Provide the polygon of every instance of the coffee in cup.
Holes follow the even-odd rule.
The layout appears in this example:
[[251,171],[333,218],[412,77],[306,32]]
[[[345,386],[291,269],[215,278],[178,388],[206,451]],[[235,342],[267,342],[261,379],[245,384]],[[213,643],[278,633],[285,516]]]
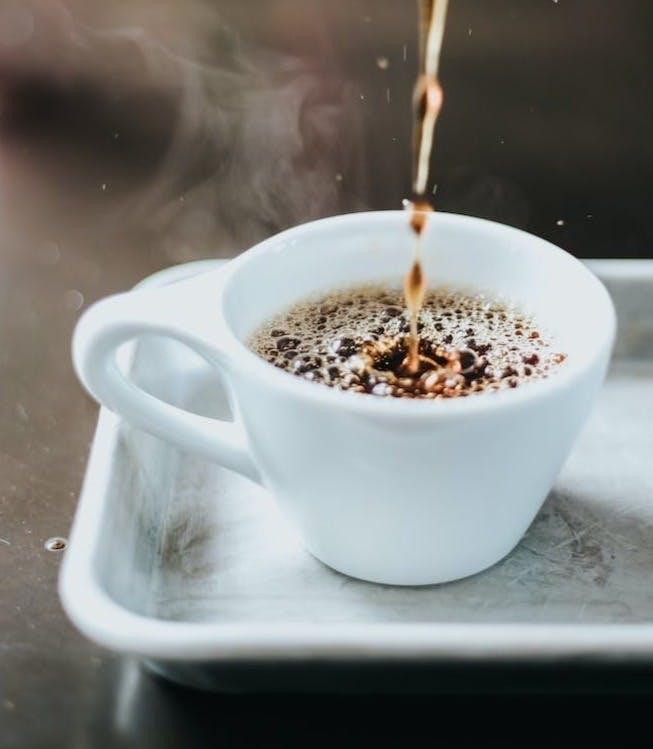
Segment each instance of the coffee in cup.
[[553,337],[515,305],[504,303],[489,295],[446,288],[432,289],[425,295],[418,321],[419,343],[419,365],[416,371],[406,365],[410,344],[410,312],[405,309],[403,295],[399,289],[381,285],[365,285],[332,292],[301,301],[276,314],[260,326],[248,341],[249,348],[278,368],[308,380],[342,390],[384,397],[430,399],[456,398],[517,387],[552,375],[566,358],[556,347]]

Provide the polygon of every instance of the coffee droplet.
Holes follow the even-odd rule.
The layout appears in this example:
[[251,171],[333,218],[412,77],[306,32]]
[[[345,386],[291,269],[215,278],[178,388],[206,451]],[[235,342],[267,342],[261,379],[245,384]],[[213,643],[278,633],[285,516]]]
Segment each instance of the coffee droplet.
[[65,550],[67,546],[67,539],[60,537],[52,537],[47,540],[44,545],[47,550],[56,552]]
[[429,214],[433,212],[433,207],[424,199],[412,201],[404,200],[404,209],[410,212],[410,226],[414,233],[419,237],[423,234],[427,224]]
[[405,283],[405,294],[409,302],[409,309],[417,309],[422,305],[426,288],[425,279],[420,261],[415,261],[412,266]]

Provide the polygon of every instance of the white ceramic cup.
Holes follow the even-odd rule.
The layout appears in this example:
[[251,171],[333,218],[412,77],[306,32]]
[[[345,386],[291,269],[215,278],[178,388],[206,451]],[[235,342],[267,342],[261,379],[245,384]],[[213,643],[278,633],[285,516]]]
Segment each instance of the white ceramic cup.
[[[423,241],[423,261],[430,282],[484,290],[515,302],[556,338],[556,348],[568,357],[551,377],[504,391],[442,401],[401,400],[338,391],[279,370],[250,351],[243,342],[261,322],[306,296],[363,282],[384,281],[399,284],[411,261],[414,243],[405,212],[352,213],[292,228],[259,244],[220,269],[168,287],[127,292],[99,302],[82,316],[74,336],[74,362],[80,379],[96,399],[138,427],[232,469],[267,487],[299,530],[309,551],[331,567],[354,577],[388,584],[415,585],[445,582],[475,573],[498,561],[516,545],[538,511],[589,412],[606,371],[615,332],[615,310],[603,286],[582,263],[550,243],[512,228],[470,217],[438,213],[431,216]],[[234,422],[213,420],[182,411],[140,390],[119,371],[115,350],[130,339],[147,334],[169,336],[190,346],[221,372],[230,397]]]

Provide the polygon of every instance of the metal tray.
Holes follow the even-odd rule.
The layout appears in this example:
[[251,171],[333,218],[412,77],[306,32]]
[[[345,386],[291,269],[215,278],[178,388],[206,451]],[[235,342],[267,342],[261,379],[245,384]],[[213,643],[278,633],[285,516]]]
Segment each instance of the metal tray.
[[[459,582],[425,588],[401,588],[364,583],[339,575],[308,555],[263,489],[228,471],[185,454],[121,422],[102,409],[60,583],[61,599],[70,618],[83,633],[104,647],[145,658],[152,668],[175,680],[206,687],[218,686],[221,672],[252,664],[431,664],[435,666],[569,662],[639,661],[653,658],[653,376],[653,261],[595,261],[591,265],[613,294],[620,321],[620,336],[611,372],[597,406],[548,500],[516,550],[490,570]],[[142,387],[176,404],[205,415],[224,415],[227,409],[216,374],[200,359],[177,343],[151,338],[132,346],[124,361]],[[206,261],[163,271],[144,283],[165,284],[214,267],[221,261]]]

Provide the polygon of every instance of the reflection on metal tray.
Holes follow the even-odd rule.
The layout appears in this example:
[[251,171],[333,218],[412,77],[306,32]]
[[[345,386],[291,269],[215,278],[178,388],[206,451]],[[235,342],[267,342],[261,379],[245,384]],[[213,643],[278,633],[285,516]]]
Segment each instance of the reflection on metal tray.
[[[488,571],[456,583],[417,589],[374,585],[344,577],[309,556],[263,489],[224,469],[183,454],[102,411],[61,582],[62,599],[71,618],[83,632],[105,646],[145,657],[169,677],[210,687],[215,667],[228,662],[296,661],[308,658],[326,661],[499,662],[585,656],[591,659],[653,657],[653,591],[648,584],[653,570],[653,262],[599,261],[593,265],[613,293],[620,320],[620,343],[600,401],[547,502],[515,552]],[[186,349],[170,341],[152,339],[138,343],[132,373],[143,387],[170,401],[206,415],[224,415],[227,408],[215,372]],[[209,268],[221,261],[208,261],[162,272],[146,283],[166,283]]]

